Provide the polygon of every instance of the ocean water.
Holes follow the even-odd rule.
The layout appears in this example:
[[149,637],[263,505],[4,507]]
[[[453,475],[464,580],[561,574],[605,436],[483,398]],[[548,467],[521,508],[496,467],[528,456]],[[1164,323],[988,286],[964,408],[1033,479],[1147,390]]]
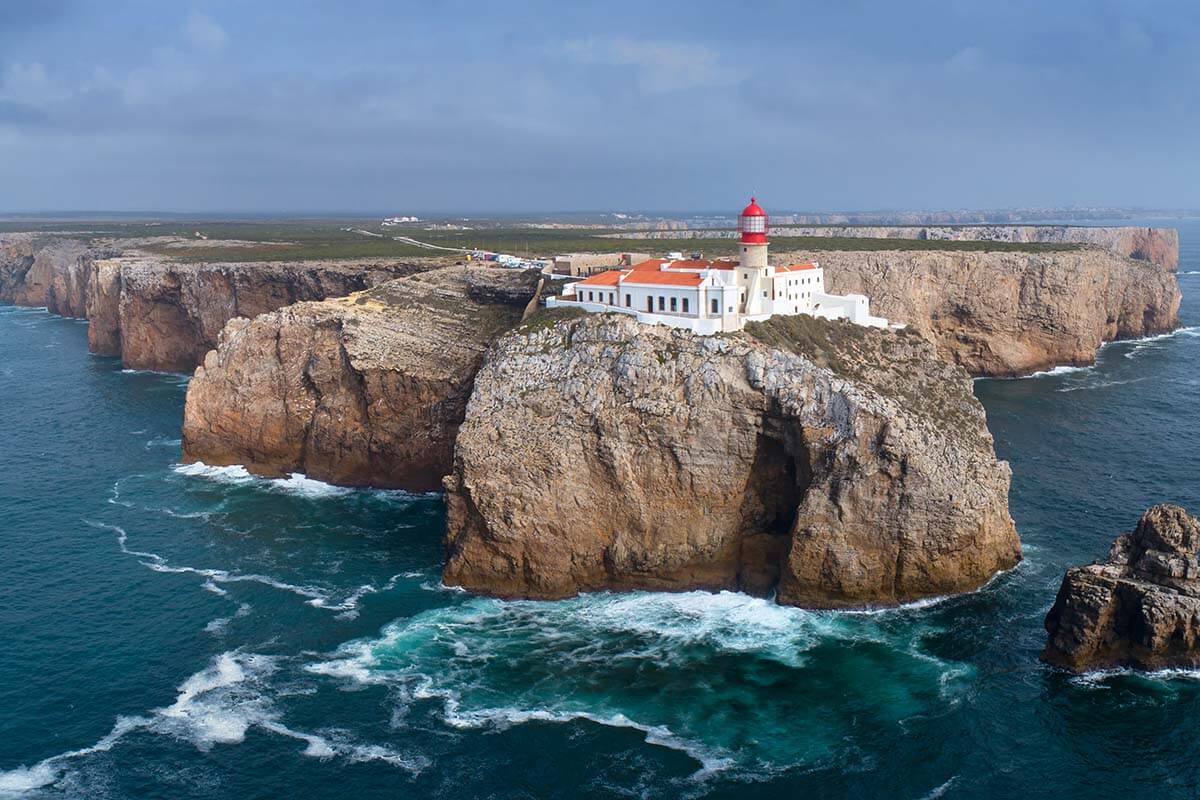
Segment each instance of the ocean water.
[[1200,226],[1184,227],[1184,330],[1154,340],[1107,345],[1094,368],[975,383],[1001,451],[1015,469],[1011,501],[1027,560],[973,594],[869,613],[812,613],[730,593],[593,595],[554,603],[500,602],[447,589],[439,583],[443,507],[438,496],[338,489],[304,478],[264,481],[239,470],[177,466],[185,377],[122,371],[116,361],[87,355],[85,325],[32,309],[0,309],[0,797],[134,798],[619,797],[1091,798],[1185,798],[1200,794],[1200,673],[1062,675],[1038,663],[1043,621],[1065,567],[1104,556],[1112,539],[1153,502],[1174,501],[1200,512]]

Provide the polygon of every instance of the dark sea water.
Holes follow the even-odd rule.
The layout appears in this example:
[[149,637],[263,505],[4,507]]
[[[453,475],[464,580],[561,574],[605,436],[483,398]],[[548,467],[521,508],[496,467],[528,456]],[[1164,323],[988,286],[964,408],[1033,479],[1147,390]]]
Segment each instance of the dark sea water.
[[810,613],[728,593],[598,595],[554,603],[499,602],[448,590],[438,583],[443,506],[438,497],[338,489],[304,479],[265,482],[235,470],[179,468],[179,436],[185,378],[122,371],[116,361],[87,355],[85,325],[32,310],[0,307],[0,797],[225,798],[527,797],[1190,798],[1200,793],[1200,673],[1063,675],[1038,664],[1043,619],[1066,566],[1093,560],[1153,502],[1174,501],[1200,512],[1200,226],[1184,226],[1184,330],[1166,337],[1104,347],[1097,366],[1016,380],[976,382],[1001,453],[1014,467],[1011,507],[1025,545],[1026,561],[975,594],[876,613]]

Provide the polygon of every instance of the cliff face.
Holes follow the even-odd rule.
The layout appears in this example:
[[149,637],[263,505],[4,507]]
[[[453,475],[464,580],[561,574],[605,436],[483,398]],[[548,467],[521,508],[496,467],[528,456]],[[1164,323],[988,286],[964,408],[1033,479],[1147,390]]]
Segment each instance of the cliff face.
[[760,595],[776,591],[779,603],[816,607],[892,604],[927,596],[972,589],[1020,559],[1020,545],[1007,508],[1009,467],[995,459],[990,435],[965,371],[938,361],[929,345],[917,337],[798,317],[753,326],[754,335],[700,337],[611,315],[553,320],[562,312],[546,312],[494,344],[478,376],[457,441],[452,475],[447,478],[448,530],[444,581],[475,591],[507,597],[555,598],[598,589],[738,589]]
[[71,317],[85,317],[90,275],[94,260],[117,254],[112,248],[92,245],[86,241],[71,239],[48,239],[30,234],[10,234],[0,238],[0,300],[26,306],[44,306],[53,313]]
[[1117,538],[1106,561],[1069,570],[1044,624],[1050,637],[1042,655],[1044,661],[1076,671],[1117,666],[1147,669],[1200,666],[1200,568],[1196,556],[1200,543],[1200,522],[1178,506],[1158,505],[1146,511],[1134,531]]
[[22,305],[47,307],[52,313],[89,319],[89,344],[94,353],[121,357],[126,367],[181,372],[192,371],[215,344],[224,323],[238,316],[252,317],[296,302],[342,296],[406,275],[447,264],[447,259],[410,259],[398,262],[348,261],[253,262],[221,264],[189,264],[165,257],[125,254],[113,243],[22,233],[0,237],[0,300]]
[[535,290],[537,274],[483,267],[449,267],[389,282],[342,299],[297,304],[256,318],[231,320],[189,384],[183,426],[183,459],[220,465],[239,464],[267,476],[300,471],[318,479],[346,485],[369,485],[422,491],[440,488],[442,477],[449,472],[455,438],[475,376],[488,344],[517,323]]
[[134,258],[93,263],[88,297],[89,339],[93,352],[121,357],[127,368],[182,372],[192,371],[217,343],[218,335],[228,320],[238,317],[253,317],[297,302],[345,296],[388,280],[429,268],[429,262],[418,260],[400,263],[353,262],[277,262],[222,264],[185,264],[166,259]]
[[[1102,227],[1035,225],[906,226],[881,226],[863,225],[841,226],[815,226],[775,225],[771,233],[777,237],[818,237],[861,238],[934,241],[975,241],[1013,243],[1078,244],[1106,250],[1119,256],[1146,261],[1172,271],[1178,267],[1179,239],[1176,229],[1124,226]],[[656,232],[611,234],[615,237],[647,239],[662,238],[734,238],[737,234],[733,231],[666,231]]]
[[793,253],[790,258],[818,260],[825,269],[827,289],[834,293],[861,293],[869,296],[873,313],[905,323],[934,342],[941,357],[961,365],[974,375],[1014,376],[1059,365],[1089,365],[1102,342],[1158,334],[1176,328],[1181,295],[1175,275],[1157,266],[1095,250],[1052,253],[979,253],[923,251],[837,251]]

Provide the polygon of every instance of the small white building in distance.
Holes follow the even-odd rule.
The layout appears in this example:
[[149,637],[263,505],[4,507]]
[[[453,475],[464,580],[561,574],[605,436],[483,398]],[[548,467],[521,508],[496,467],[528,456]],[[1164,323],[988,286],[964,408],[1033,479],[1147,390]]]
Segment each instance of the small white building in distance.
[[807,314],[828,319],[847,319],[859,325],[887,328],[888,320],[870,315],[868,298],[860,294],[834,295],[825,293],[823,271],[817,262],[775,267],[768,263],[768,217],[753,197],[738,219],[740,259],[697,260],[678,258],[652,258],[625,268],[609,270],[566,286],[560,296],[548,298],[547,307],[581,308],[588,311],[627,313],[647,324],[663,324],[705,334],[740,330],[746,322],[764,320],[775,315]]

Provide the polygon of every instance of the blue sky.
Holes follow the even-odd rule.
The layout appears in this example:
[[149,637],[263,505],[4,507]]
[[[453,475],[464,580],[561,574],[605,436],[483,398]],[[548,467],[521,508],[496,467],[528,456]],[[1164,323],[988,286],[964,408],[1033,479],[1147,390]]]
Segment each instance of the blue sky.
[[119,0],[0,0],[0,210],[463,211],[700,210],[736,208],[753,191],[773,209],[818,210],[1094,205],[1200,208],[1200,164],[1195,145],[1200,117],[1200,7],[1193,3],[1060,0],[1036,2],[703,2],[351,2],[123,2]]

